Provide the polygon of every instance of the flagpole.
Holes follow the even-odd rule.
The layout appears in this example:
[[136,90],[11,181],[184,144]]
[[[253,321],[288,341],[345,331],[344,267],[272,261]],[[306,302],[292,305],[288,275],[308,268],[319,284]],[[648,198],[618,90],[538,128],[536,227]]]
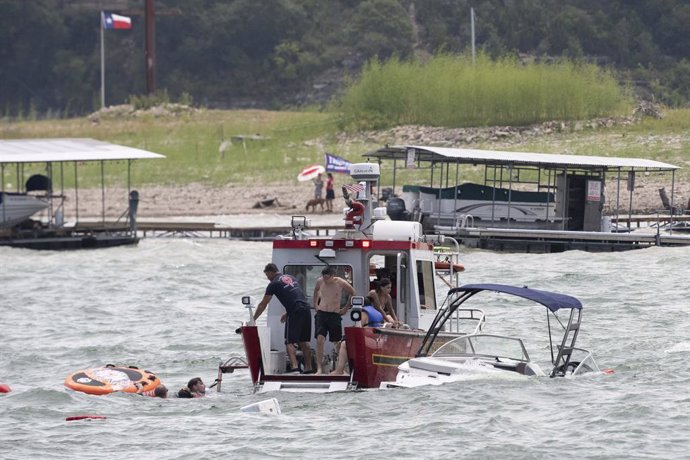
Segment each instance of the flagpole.
[[472,60],[473,66],[475,63],[475,12],[473,7],[470,11],[471,15],[471,46]]
[[105,108],[105,77],[104,75],[105,71],[104,48],[104,38],[103,15],[103,11],[101,11],[101,19],[100,32],[101,38],[100,36],[101,41],[100,46],[101,44],[101,108]]

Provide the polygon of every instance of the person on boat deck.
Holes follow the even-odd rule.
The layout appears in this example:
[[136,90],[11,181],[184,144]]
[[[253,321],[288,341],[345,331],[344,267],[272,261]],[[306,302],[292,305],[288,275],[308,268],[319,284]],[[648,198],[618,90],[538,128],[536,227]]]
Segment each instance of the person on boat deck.
[[[392,301],[393,308],[395,308],[397,295],[396,288],[396,274],[391,272],[391,270],[385,267],[380,267],[376,269],[376,283],[380,282],[384,278],[388,278],[391,282],[391,289],[390,294]],[[375,284],[373,283],[372,289],[375,288]]]
[[399,325],[399,321],[394,309],[393,306],[391,294],[392,284],[390,278],[383,278],[375,282],[375,288],[371,290],[368,294],[372,299],[377,310],[383,315],[389,315],[393,318],[395,326]]
[[264,296],[258,305],[254,314],[254,321],[263,313],[272,297],[276,296],[287,312],[281,316],[281,322],[285,322],[286,348],[291,367],[288,372],[298,371],[298,363],[294,343],[298,343],[304,357],[304,373],[311,373],[311,351],[310,347],[311,333],[311,317],[310,306],[299,283],[293,276],[281,273],[275,264],[269,262],[264,269],[264,274],[270,282],[267,287]]
[[[327,334],[332,343],[336,343],[342,340],[342,315],[348,312],[351,306],[350,299],[355,293],[354,288],[342,278],[335,276],[335,268],[328,266],[322,270],[322,276],[316,282],[313,294],[314,307],[316,311],[315,320],[316,356],[317,374],[321,374],[323,370],[324,346]],[[341,309],[341,301],[343,292],[348,293],[348,300],[345,306]]]
[[179,390],[178,395],[179,398],[199,398],[205,396],[206,389],[205,385],[200,377],[195,377],[188,382],[187,386]]
[[[358,327],[375,327],[379,328],[394,324],[393,318],[389,315],[382,315],[374,306],[374,301],[369,295],[365,299],[364,306],[361,313],[361,320],[354,325]],[[336,366],[333,372],[330,373],[333,375],[341,375],[345,374],[345,366],[347,365],[348,359],[347,349],[345,340],[342,340],[339,347],[339,351]]]

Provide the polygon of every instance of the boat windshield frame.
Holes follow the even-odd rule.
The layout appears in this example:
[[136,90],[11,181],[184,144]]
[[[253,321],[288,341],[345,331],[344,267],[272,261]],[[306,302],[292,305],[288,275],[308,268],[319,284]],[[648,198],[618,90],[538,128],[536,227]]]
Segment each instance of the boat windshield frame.
[[[554,367],[550,376],[555,376],[562,365],[567,365],[574,347],[581,319],[582,305],[580,301],[572,296],[522,287],[498,284],[468,284],[450,290],[442,307],[438,312],[427,332],[415,357],[422,357],[435,355],[435,341],[453,315],[462,305],[479,292],[487,291],[503,293],[527,299],[542,305],[547,308],[547,324],[551,362]],[[563,336],[559,341],[554,341],[552,325],[559,324],[563,331]],[[563,308],[570,311],[569,317],[566,325],[561,321],[556,313]],[[555,323],[550,320],[551,316],[555,316]]]
[[[432,353],[432,357],[450,358],[459,357],[482,358],[488,358],[497,360],[504,359],[508,359],[513,361],[526,362],[530,362],[531,360],[521,338],[492,334],[471,334],[469,335],[461,336],[445,343]],[[522,357],[510,356],[500,353],[481,353],[477,352],[477,344],[472,342],[476,339],[480,339],[485,337],[488,337],[497,339],[501,339],[506,342],[516,342],[519,346]],[[444,349],[451,348],[456,344],[462,341],[466,342],[469,346],[469,350],[465,352],[455,353],[443,353]]]

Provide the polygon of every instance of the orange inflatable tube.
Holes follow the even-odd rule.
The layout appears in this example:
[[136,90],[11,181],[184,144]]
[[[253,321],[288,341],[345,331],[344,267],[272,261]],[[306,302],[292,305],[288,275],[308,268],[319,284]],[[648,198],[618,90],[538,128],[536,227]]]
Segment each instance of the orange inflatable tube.
[[437,270],[450,270],[451,265],[454,272],[461,272],[465,270],[464,266],[461,264],[451,264],[448,262],[438,261],[434,263],[436,271]]
[[81,370],[68,375],[64,382],[65,386],[73,390],[95,395],[101,395],[108,394],[119,391],[129,393],[134,393],[147,394],[153,390],[161,384],[160,379],[150,371],[142,370],[132,366],[128,367],[123,367],[108,365],[104,367]]

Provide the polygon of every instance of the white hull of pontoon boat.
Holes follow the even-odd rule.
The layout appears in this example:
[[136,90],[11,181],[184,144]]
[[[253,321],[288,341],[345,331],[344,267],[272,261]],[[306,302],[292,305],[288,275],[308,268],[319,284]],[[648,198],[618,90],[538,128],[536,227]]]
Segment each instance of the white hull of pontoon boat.
[[[447,359],[442,359],[431,357],[412,358],[400,365],[395,382],[382,382],[380,389],[397,388],[412,388],[431,385],[439,385],[456,382],[488,379],[513,380],[522,380],[531,376],[546,376],[539,366],[533,363],[528,363],[529,370],[525,373],[495,367],[491,362],[479,358]],[[509,367],[526,364],[509,360],[500,363]]]
[[0,227],[10,227],[20,223],[36,213],[43,210],[48,207],[48,203],[36,197],[24,194],[20,194],[0,193]]

